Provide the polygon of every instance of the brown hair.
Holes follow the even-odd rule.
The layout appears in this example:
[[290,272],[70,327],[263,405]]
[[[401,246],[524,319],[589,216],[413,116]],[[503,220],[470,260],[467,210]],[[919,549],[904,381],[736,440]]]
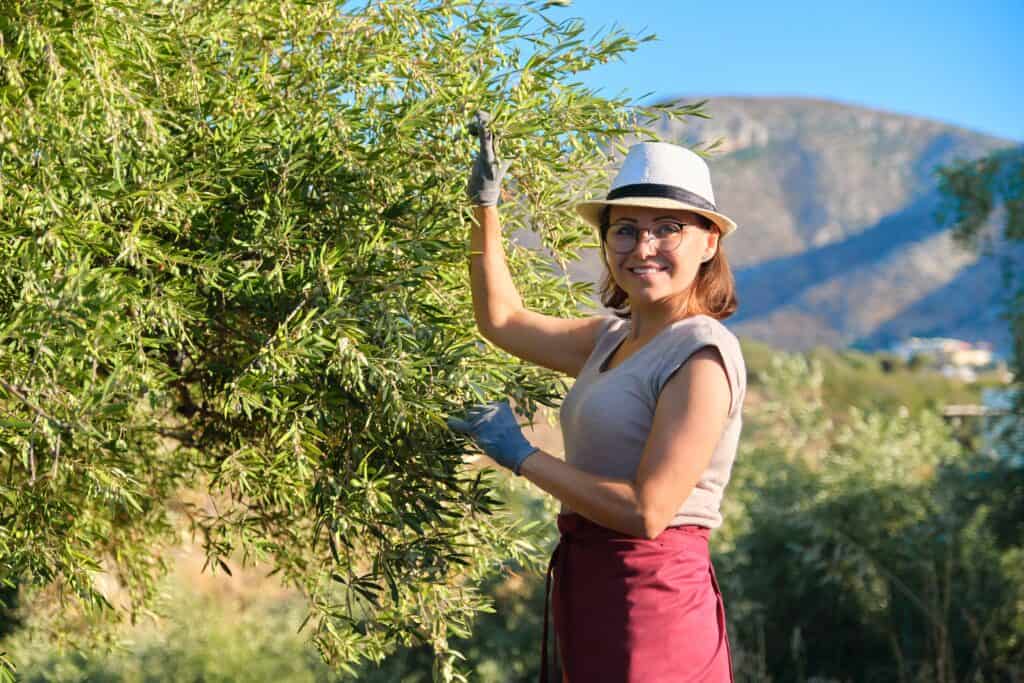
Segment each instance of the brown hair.
[[[721,320],[727,318],[737,310],[738,304],[735,288],[735,281],[720,241],[714,257],[701,264],[692,285],[693,296],[689,298],[687,316],[703,314]],[[600,289],[600,298],[602,305],[613,310],[617,317],[628,319],[632,317],[629,306],[628,294],[615,283],[612,277],[605,252],[605,241],[610,219],[610,205],[603,208],[600,217],[601,257],[604,264],[604,272]],[[704,229],[719,230],[710,220],[698,214]]]

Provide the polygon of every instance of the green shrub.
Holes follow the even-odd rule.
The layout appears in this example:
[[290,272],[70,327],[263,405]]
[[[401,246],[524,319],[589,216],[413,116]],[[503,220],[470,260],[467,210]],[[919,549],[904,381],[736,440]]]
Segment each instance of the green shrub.
[[178,585],[170,597],[172,607],[159,626],[145,625],[133,630],[117,650],[59,651],[46,641],[31,640],[25,633],[9,642],[14,659],[19,662],[19,680],[27,682],[70,683],[76,681],[135,683],[160,683],[166,681],[203,681],[209,683],[233,683],[237,681],[314,683],[339,679],[323,661],[305,636],[296,632],[306,612],[299,597],[278,601],[258,601],[246,608],[232,607],[224,601],[194,594],[187,585]]
[[979,475],[993,464],[964,452],[935,413],[849,410],[842,420],[833,420],[823,401],[828,375],[816,364],[795,356],[779,358],[763,379],[767,394],[763,408],[754,415],[734,472],[726,527],[721,532],[726,544],[718,558],[733,634],[749,680],[800,681],[816,676],[843,681],[1014,681],[1024,672],[1024,632],[1017,608],[1024,600],[1024,566],[1020,533],[1000,543],[998,512],[1020,487],[1020,476],[1000,483]]

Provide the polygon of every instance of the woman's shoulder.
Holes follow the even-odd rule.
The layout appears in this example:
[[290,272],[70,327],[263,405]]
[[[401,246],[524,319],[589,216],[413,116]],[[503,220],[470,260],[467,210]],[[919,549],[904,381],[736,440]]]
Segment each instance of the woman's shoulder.
[[680,348],[682,353],[687,356],[694,351],[705,346],[713,346],[717,348],[723,359],[735,372],[736,376],[745,376],[746,368],[740,341],[733,332],[720,321],[708,315],[696,315],[673,324],[673,333],[670,337],[670,343]]
[[674,355],[688,357],[695,351],[706,346],[715,346],[721,355],[728,381],[733,390],[729,412],[732,416],[742,404],[746,389],[746,366],[739,338],[719,320],[707,315],[697,315],[675,324],[679,326],[679,334],[685,335],[679,341],[681,352]]
[[677,337],[693,337],[700,341],[706,341],[710,343],[724,344],[737,350],[740,348],[740,342],[733,332],[720,321],[708,315],[694,315],[677,322],[672,325]]

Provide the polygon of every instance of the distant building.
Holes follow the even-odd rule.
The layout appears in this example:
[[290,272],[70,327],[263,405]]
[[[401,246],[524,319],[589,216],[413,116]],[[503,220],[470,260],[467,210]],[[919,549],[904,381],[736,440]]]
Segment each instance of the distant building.
[[954,348],[947,353],[947,358],[950,364],[963,367],[963,366],[976,368],[985,367],[992,365],[994,361],[994,356],[990,345],[983,345],[969,345],[966,347]]
[[998,359],[994,353],[991,344],[983,342],[973,343],[962,340],[946,338],[920,338],[914,337],[894,345],[890,351],[906,363],[916,358],[924,358],[947,377],[967,382],[975,382],[977,370],[994,367]]

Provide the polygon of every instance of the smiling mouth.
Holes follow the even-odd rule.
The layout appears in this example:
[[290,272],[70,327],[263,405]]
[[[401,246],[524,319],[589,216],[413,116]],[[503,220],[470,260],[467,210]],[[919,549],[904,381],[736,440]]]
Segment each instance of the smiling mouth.
[[644,275],[664,272],[668,269],[662,268],[653,269],[651,268],[643,269],[639,269],[627,268],[627,270],[635,275]]

